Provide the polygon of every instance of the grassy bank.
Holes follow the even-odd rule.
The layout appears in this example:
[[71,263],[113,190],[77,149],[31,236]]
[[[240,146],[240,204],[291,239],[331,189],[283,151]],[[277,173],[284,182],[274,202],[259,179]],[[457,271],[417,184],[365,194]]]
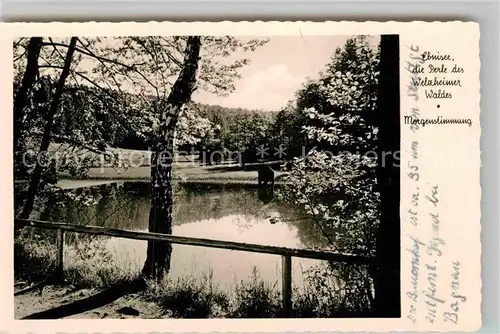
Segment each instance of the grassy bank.
[[[281,317],[281,294],[276,284],[272,284],[260,278],[257,270],[254,270],[253,275],[235,284],[230,291],[220,288],[210,273],[198,277],[188,276],[173,280],[168,278],[161,282],[147,282],[146,287],[138,296],[139,300],[153,303],[159,307],[165,316],[176,318],[268,318]],[[64,280],[59,283],[60,288],[69,286],[79,289],[91,288],[104,289],[119,283],[132,282],[139,274],[122,263],[116,263],[105,249],[94,242],[86,244],[93,247],[87,247],[82,239],[83,246],[77,248],[69,245],[65,246]],[[15,240],[14,263],[16,282],[22,281],[32,283],[41,282],[54,273],[56,261],[55,247],[49,236],[39,237],[26,231]],[[298,317],[332,317],[361,316],[359,309],[352,306],[342,293],[325,295],[313,285],[309,287],[294,287],[293,298],[293,316]]]
[[[91,167],[88,172],[88,179],[97,180],[150,180],[150,158],[151,152],[147,151],[119,149],[115,148],[108,150],[112,153],[118,155],[120,160],[128,166],[127,168],[117,167],[111,167],[103,161],[103,157],[84,149],[73,151],[60,144],[53,143],[48,150],[54,154],[58,154],[59,158],[67,156],[74,157],[79,159],[88,158]],[[252,182],[257,182],[258,173],[255,166],[250,166],[244,168],[235,162],[229,163],[223,163],[216,165],[205,165],[196,160],[197,156],[176,156],[173,163],[175,178],[180,181],[201,181],[222,183],[226,182],[230,183],[239,182],[247,183]],[[61,172],[60,177],[64,179],[72,179],[70,174]],[[278,180],[283,173],[279,171],[275,171],[275,176]]]
[[[191,180],[195,181],[200,180],[229,180],[252,181],[257,182],[258,176],[258,172],[253,170],[243,170],[240,168],[221,166],[190,166],[174,167],[174,178],[178,180]],[[137,180],[146,179],[150,179],[150,166],[143,166],[141,167],[132,167],[125,169],[120,169],[107,167],[97,168],[90,168],[88,174],[88,179],[100,180],[119,179],[133,179]],[[275,176],[278,180],[284,173],[276,170]],[[68,175],[62,174],[61,177],[67,179],[72,178]]]

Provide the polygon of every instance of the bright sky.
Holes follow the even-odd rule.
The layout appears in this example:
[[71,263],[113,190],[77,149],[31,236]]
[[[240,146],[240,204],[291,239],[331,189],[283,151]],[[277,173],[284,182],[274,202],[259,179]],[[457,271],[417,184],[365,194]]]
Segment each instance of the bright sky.
[[[236,82],[236,90],[227,97],[220,97],[203,91],[194,93],[193,100],[200,103],[221,105],[228,107],[239,107],[252,109],[277,110],[286,105],[288,101],[293,99],[295,93],[308,78],[317,78],[320,71],[330,62],[330,58],[337,47],[342,47],[350,36],[277,36],[269,38],[269,42],[255,51],[246,53],[246,57],[250,59],[251,63],[239,71],[243,77]],[[372,38],[373,43],[378,43],[379,38]]]

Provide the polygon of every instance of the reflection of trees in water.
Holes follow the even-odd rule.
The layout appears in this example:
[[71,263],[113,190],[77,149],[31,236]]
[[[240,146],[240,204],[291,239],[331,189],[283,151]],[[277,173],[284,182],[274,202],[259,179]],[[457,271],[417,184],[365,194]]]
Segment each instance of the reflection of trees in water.
[[256,189],[245,187],[241,187],[221,185],[190,184],[179,186],[179,190],[174,199],[174,221],[176,225],[210,219],[219,219],[231,215],[235,215],[248,216],[249,220],[253,218],[265,219],[272,212],[272,207],[264,205],[258,200]]
[[312,218],[307,215],[302,208],[286,203],[274,203],[274,209],[278,212],[278,216],[274,218],[278,221],[286,222],[291,228],[295,228],[297,231],[297,236],[306,248],[323,250],[331,248],[330,242],[325,236],[325,232],[330,236],[330,231],[326,230],[322,231]]
[[[128,182],[123,184],[111,184],[71,190],[66,192],[72,193],[76,196],[84,194],[95,197],[96,201],[94,205],[85,206],[67,196],[61,201],[61,196],[54,195],[46,199],[43,211],[40,216],[47,220],[60,221],[71,223],[85,224],[117,228],[138,229],[146,229],[150,203],[149,190],[149,184],[142,182]],[[207,185],[187,185],[175,184],[174,189],[174,208],[173,212],[176,225],[207,219],[216,219],[233,214],[239,214],[255,216],[261,214],[263,207],[255,195],[253,189],[229,187],[222,187]]]
[[[274,201],[264,204],[258,197],[258,190],[254,187],[235,185],[187,184],[174,184],[174,206],[173,211],[174,225],[178,225],[211,219],[220,219],[227,216],[234,215],[245,219],[234,219],[234,224],[241,228],[249,228],[253,224],[259,221],[274,219],[280,222],[284,222],[291,228],[296,229],[300,241],[308,248],[324,249],[328,244],[327,240],[311,219],[303,219],[307,216],[300,209],[287,204]],[[146,230],[148,226],[148,218],[150,207],[149,183],[143,182],[126,182],[121,184],[111,184],[71,190],[75,195],[90,194],[96,199],[96,204],[85,206],[77,201],[66,198],[63,204],[53,199],[47,199],[44,211],[41,216],[48,220],[133,230]]]

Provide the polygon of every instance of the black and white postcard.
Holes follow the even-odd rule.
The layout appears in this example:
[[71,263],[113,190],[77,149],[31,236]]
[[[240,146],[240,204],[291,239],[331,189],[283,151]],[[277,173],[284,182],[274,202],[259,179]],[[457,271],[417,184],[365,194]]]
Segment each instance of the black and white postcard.
[[473,331],[481,327],[480,222],[479,26],[473,22],[345,22],[37,23],[1,24],[1,52],[3,123],[3,145],[2,258],[2,329],[11,332],[131,332],[422,331]]

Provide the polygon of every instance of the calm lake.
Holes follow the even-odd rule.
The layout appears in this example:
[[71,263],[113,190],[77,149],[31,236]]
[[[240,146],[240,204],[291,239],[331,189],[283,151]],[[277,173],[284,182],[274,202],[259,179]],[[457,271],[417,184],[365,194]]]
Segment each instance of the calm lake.
[[[175,184],[174,188],[173,231],[174,235],[296,248],[311,249],[323,246],[327,241],[316,227],[299,208],[279,203],[275,199],[267,203],[259,199],[257,188],[238,185],[218,185],[196,184],[187,185]],[[52,208],[51,212],[44,215],[46,219],[57,221],[141,231],[147,231],[150,205],[149,182],[125,182],[81,188],[73,190],[76,194],[84,192],[92,193],[97,198],[96,202],[86,206],[77,204],[73,201],[68,201],[65,205]],[[252,270],[256,268],[261,278],[277,286],[281,286],[281,256],[180,245],[174,245],[173,250],[170,276],[174,278],[189,275],[200,276],[212,271],[213,278],[222,287],[231,285],[252,275]],[[111,253],[117,265],[126,266],[132,270],[140,270],[145,261],[147,242],[117,238],[97,237],[105,239],[105,246]],[[321,264],[321,261],[292,258],[293,273],[293,283],[299,286],[303,284],[304,272],[311,266]]]

